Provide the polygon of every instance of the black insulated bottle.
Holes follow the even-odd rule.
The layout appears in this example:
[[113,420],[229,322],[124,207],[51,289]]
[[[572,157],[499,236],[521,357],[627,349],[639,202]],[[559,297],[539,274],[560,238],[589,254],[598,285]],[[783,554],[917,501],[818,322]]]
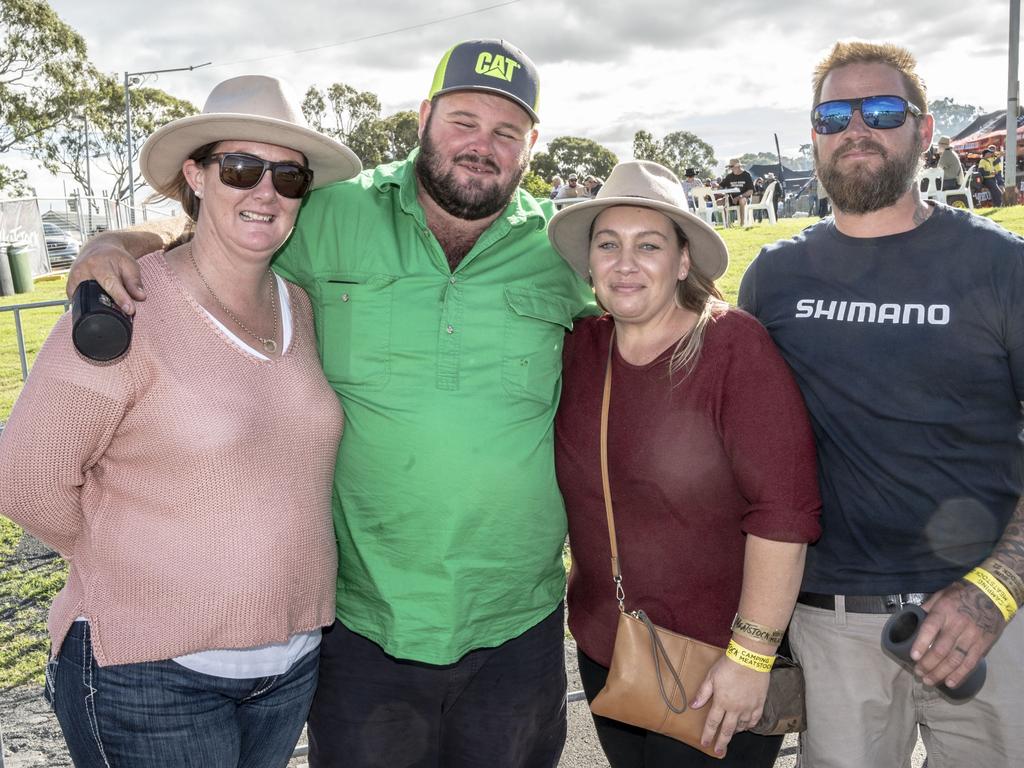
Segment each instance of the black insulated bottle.
[[72,301],[72,314],[73,322],[72,335],[74,346],[84,356],[94,361],[103,362],[115,360],[127,351],[131,343],[133,322],[131,317],[122,312],[95,279],[82,282],[75,291]]

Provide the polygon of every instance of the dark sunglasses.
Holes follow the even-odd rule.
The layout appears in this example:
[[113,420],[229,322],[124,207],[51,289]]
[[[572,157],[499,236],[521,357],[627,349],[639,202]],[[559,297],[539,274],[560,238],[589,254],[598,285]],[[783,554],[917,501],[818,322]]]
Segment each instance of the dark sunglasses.
[[250,154],[233,152],[212,154],[198,162],[204,166],[215,162],[219,164],[219,177],[221,182],[230,187],[238,189],[252,189],[259,184],[265,173],[269,168],[274,189],[283,197],[294,199],[302,198],[310,189],[314,175],[312,170],[294,161],[271,162]]
[[906,122],[908,112],[919,118],[922,114],[921,109],[901,97],[893,95],[878,95],[862,98],[826,101],[817,105],[812,112],[811,117],[813,129],[818,135],[827,135],[839,133],[847,128],[852,118],[854,110],[860,110],[863,122],[870,128],[883,130],[898,128]]

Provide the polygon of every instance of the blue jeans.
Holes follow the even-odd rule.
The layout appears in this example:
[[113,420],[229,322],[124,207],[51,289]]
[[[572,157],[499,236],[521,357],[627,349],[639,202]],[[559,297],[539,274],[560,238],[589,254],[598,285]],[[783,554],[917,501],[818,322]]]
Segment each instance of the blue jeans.
[[286,766],[306,719],[317,683],[318,652],[309,652],[284,675],[251,679],[229,679],[194,672],[170,660],[98,667],[93,654],[88,622],[74,623],[63,643],[60,653],[47,667],[47,693],[55,711],[76,768],[266,768]]

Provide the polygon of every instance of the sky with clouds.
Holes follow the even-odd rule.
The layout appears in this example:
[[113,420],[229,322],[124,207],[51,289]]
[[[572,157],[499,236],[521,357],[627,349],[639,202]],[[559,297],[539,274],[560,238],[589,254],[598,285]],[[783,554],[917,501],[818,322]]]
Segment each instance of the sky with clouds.
[[[147,83],[201,106],[214,83],[238,74],[263,73],[286,77],[301,94],[311,84],[325,86],[337,81],[379,94],[385,114],[416,107],[425,95],[441,53],[455,41],[475,37],[504,37],[522,48],[536,62],[541,76],[540,143],[563,134],[596,139],[624,159],[630,157],[633,133],[644,128],[659,138],[672,130],[690,130],[712,145],[719,161],[740,153],[772,150],[776,132],[784,154],[793,154],[809,136],[810,76],[814,65],[837,39],[887,40],[908,46],[917,57],[932,99],[945,97],[991,110],[1006,108],[1009,0],[980,4],[958,0],[863,0],[859,2],[632,0],[435,0],[432,4],[402,0],[293,0],[289,2],[262,0],[178,0],[172,3],[129,0],[49,0],[55,11],[85,38],[93,63],[110,74],[179,67],[211,61],[212,65],[196,71],[150,76]],[[31,178],[41,195],[60,193],[61,181],[35,171]]]

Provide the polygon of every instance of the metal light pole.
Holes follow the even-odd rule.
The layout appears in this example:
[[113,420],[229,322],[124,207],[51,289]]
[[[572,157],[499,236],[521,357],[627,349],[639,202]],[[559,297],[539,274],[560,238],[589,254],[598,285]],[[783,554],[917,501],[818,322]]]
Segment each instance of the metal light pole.
[[135,206],[132,140],[132,131],[130,93],[130,86],[139,84],[143,75],[185,71],[189,71],[212,64],[207,62],[202,64],[178,68],[132,72],[125,72],[124,77],[125,110],[126,122],[126,140],[129,188],[129,220],[134,224],[134,210]]
[[779,170],[778,183],[782,191],[783,213],[785,213],[786,207],[785,176],[780,147],[777,133],[773,133],[777,153]]
[[1017,179],[1017,129],[1019,84],[1018,79],[1019,40],[1020,30],[1020,0],[1010,0],[1008,87],[1008,96],[1006,118],[1006,137],[1004,145],[1005,152],[1003,170],[1006,195],[1003,203],[1009,205],[1016,204],[1018,200]]
[[91,186],[90,144],[89,125],[87,111],[83,111],[84,146],[87,196],[91,198],[93,194]]

